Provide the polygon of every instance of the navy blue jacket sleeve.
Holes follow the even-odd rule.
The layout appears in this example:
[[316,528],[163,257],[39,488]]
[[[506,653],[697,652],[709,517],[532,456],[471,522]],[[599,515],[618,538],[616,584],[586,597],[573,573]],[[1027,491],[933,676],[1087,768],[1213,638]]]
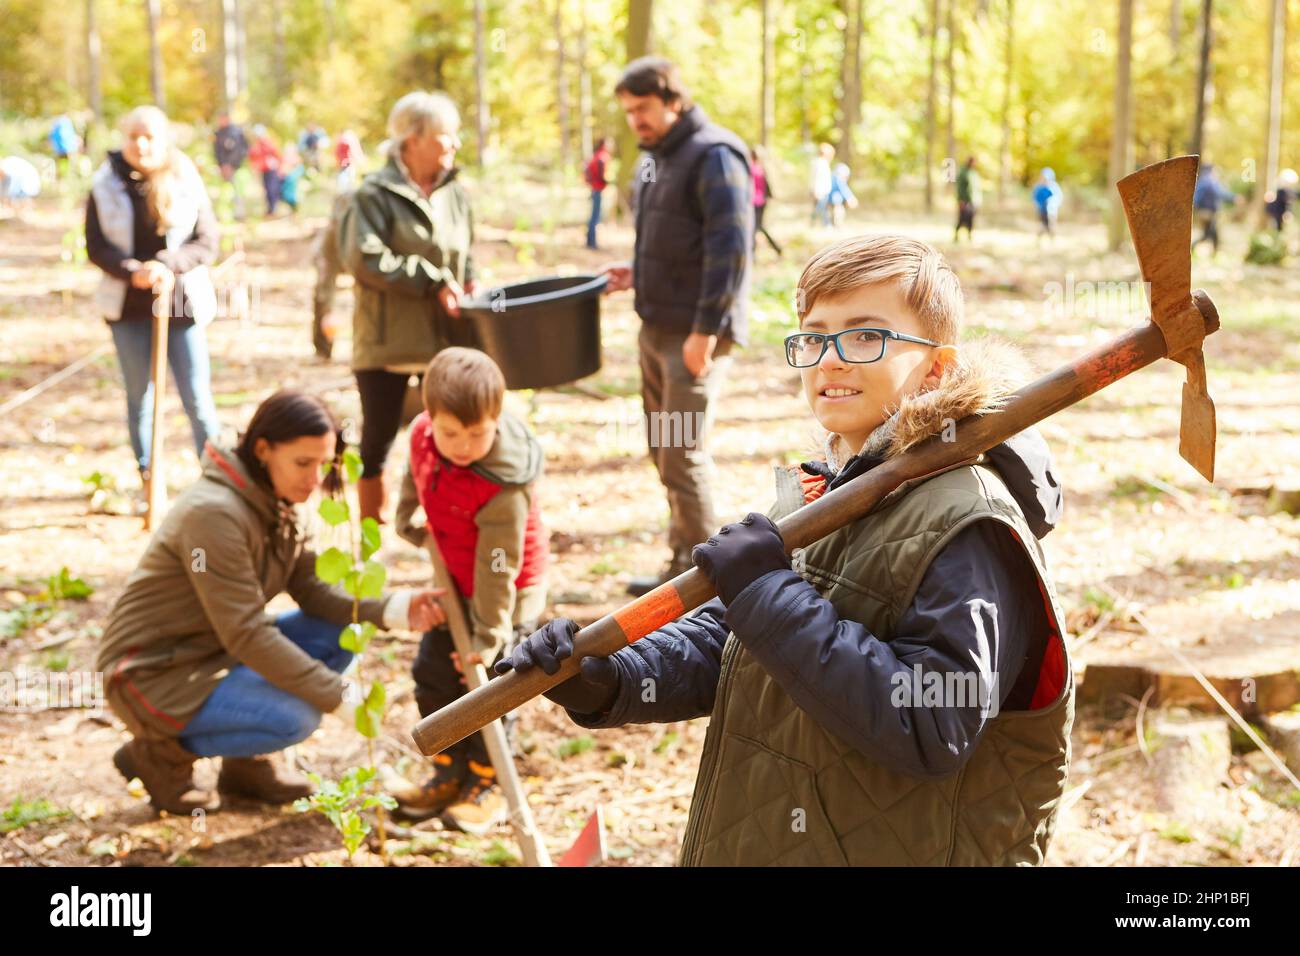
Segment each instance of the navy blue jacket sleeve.
[[[942,778],[957,772],[972,753],[988,723],[1009,696],[1035,642],[1046,642],[1045,613],[1032,566],[1007,528],[993,521],[979,521],[958,533],[931,562],[911,605],[901,616],[891,642],[881,641],[859,622],[841,619],[832,604],[794,571],[781,569],[761,576],[737,596],[724,618],[743,645],[805,712],[826,729],[868,757],[896,771],[924,778]],[[965,697],[949,690],[947,699],[927,699],[923,691],[941,677],[940,687],[966,688]],[[968,683],[949,682],[948,674],[961,675]]]
[[604,715],[584,715],[568,710],[569,717],[582,726],[592,728],[614,727],[629,723],[671,722],[709,715],[712,711],[720,672],[722,651],[730,631],[723,619],[726,609],[717,598],[690,614],[649,634],[611,656],[618,670],[620,691],[610,710]]
[[692,332],[712,335],[718,333],[723,316],[730,312],[744,277],[751,248],[753,228],[752,179],[744,162],[727,147],[717,146],[702,159],[697,187],[697,197],[703,216],[703,250],[701,268],[702,281],[693,321]]

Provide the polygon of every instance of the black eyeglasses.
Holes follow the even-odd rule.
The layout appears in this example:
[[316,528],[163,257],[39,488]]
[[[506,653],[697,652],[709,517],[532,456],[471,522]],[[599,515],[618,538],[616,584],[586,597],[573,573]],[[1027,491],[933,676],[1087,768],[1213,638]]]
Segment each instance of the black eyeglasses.
[[883,358],[889,339],[938,347],[941,343],[881,328],[852,328],[833,334],[810,332],[797,333],[784,339],[788,364],[799,369],[818,365],[833,341],[839,358],[846,362],[863,364],[876,362]]

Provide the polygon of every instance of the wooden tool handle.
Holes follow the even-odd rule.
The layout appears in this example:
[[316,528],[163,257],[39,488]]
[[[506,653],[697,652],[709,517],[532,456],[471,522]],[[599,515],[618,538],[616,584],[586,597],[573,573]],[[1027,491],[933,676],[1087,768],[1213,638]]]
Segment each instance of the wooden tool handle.
[[[1158,327],[1150,323],[1123,335],[1015,392],[998,413],[966,418],[957,423],[954,442],[933,437],[798,509],[777,523],[788,553],[806,546],[868,513],[890,492],[907,481],[920,479],[974,458],[1025,429],[1166,355],[1165,341]],[[581,657],[609,655],[717,596],[705,574],[693,568],[577,632],[573,654],[552,676],[535,667],[522,674],[512,671],[467,694],[419,722],[411,734],[417,746],[425,755],[438,753],[497,718],[579,673]],[[1198,289],[1193,298],[1210,334],[1218,328],[1218,314],[1208,296]]]

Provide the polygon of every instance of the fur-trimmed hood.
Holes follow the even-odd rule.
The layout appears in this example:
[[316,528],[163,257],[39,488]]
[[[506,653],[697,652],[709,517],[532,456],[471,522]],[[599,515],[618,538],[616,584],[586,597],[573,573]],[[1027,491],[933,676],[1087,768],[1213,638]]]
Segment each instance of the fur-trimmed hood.
[[[946,423],[974,414],[986,414],[1000,409],[1010,395],[1031,379],[1031,368],[1021,352],[1008,344],[989,339],[977,339],[958,345],[955,360],[946,371],[936,388],[904,397],[890,418],[874,430],[858,454],[882,460],[893,457],[943,430]],[[828,463],[837,470],[850,457],[839,435],[832,433],[827,436]]]
[[[825,463],[806,463],[803,471],[827,478],[827,490],[836,486],[940,432],[949,421],[957,421],[967,416],[999,411],[1013,392],[1031,380],[1032,370],[1022,353],[1011,345],[990,339],[977,339],[958,345],[956,361],[950,366],[936,388],[905,397],[891,416],[872,432],[857,455],[850,456],[840,435],[830,432],[825,439]],[[1021,507],[1032,530],[1040,539],[1056,525],[1062,509],[1062,493],[1052,469],[1051,454],[1042,436],[1032,427],[987,452],[984,459],[996,468]]]

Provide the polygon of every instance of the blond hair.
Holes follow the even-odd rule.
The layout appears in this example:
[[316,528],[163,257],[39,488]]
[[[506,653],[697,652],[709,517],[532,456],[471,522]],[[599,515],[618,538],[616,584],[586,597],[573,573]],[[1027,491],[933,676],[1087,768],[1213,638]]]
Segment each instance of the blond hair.
[[182,179],[183,165],[187,160],[171,140],[170,122],[162,110],[152,105],[142,105],[133,109],[122,118],[119,128],[124,137],[130,136],[132,129],[139,123],[156,124],[161,126],[166,137],[166,161],[155,169],[138,171],[144,181],[144,193],[148,209],[152,217],[157,223],[158,234],[163,235],[171,228],[178,194],[186,186]]
[[444,92],[413,91],[401,97],[391,109],[387,124],[387,130],[390,139],[389,152],[399,152],[408,139],[424,135],[429,129],[439,134],[456,132],[460,126],[460,115],[455,103]]
[[439,352],[428,365],[423,382],[423,396],[425,407],[431,417],[442,411],[449,413],[466,426],[471,426],[487,418],[498,419],[502,412],[505,388],[504,376],[495,361],[485,353],[475,349],[460,347],[449,347]]
[[955,344],[964,315],[964,299],[959,280],[940,252],[925,242],[899,235],[855,236],[839,240],[818,251],[806,265],[800,278],[796,295],[798,318],[801,323],[820,298],[842,296],[864,286],[890,282],[898,283],[908,305],[922,323],[926,336],[944,344]]

